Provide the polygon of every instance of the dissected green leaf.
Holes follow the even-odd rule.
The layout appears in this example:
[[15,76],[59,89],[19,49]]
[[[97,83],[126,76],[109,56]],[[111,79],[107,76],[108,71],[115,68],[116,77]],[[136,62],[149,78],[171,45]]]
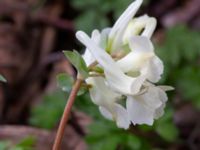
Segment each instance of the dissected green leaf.
[[82,57],[77,51],[72,51],[74,52],[70,51],[64,51],[65,56],[68,58],[68,59],[74,66],[82,76],[83,78],[87,78],[89,74],[88,71],[88,69],[85,62]]

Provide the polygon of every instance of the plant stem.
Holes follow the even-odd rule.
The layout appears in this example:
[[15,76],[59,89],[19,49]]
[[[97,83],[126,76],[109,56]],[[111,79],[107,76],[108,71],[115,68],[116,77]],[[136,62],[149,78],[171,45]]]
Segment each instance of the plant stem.
[[63,115],[60,122],[56,137],[54,142],[53,149],[54,150],[60,150],[60,146],[62,142],[62,137],[63,139],[64,132],[66,125],[67,122],[70,114],[71,109],[77,94],[80,88],[83,81],[81,80],[83,79],[77,79],[73,87],[71,92],[64,110]]

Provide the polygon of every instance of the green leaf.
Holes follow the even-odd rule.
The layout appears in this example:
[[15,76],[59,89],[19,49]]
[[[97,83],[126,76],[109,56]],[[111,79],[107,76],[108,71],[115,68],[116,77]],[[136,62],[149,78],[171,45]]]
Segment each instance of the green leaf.
[[19,143],[15,146],[24,148],[31,147],[36,143],[36,138],[31,136],[29,137],[27,137],[21,141],[19,142],[21,143]]
[[65,55],[68,59],[74,66],[76,68],[83,78],[87,78],[89,74],[88,71],[88,69],[85,62],[82,57],[77,51],[72,51],[74,52],[70,51],[63,51]]
[[0,76],[0,81],[3,82],[7,82],[7,81],[1,74]]
[[165,140],[170,142],[174,141],[177,137],[178,133],[177,129],[174,124],[173,124],[169,122],[158,126],[157,126],[156,130],[159,134],[159,135],[165,139]]
[[166,109],[167,113],[166,111],[165,115],[158,120],[157,121],[155,125],[155,129],[158,134],[164,139],[169,142],[172,142],[177,138],[178,134],[178,130],[173,122],[173,118],[172,120],[173,115],[173,111],[170,109]]
[[55,92],[48,95],[45,95],[41,104],[36,106],[32,108],[31,115],[29,122],[30,124],[34,126],[43,128],[48,129],[52,129],[57,123],[60,119],[62,115],[66,102],[66,97],[68,97],[67,93],[65,91],[65,93],[61,91],[55,91]]
[[140,139],[136,136],[132,135],[128,135],[127,133],[127,144],[130,148],[135,150],[139,150],[142,144]]
[[0,144],[0,150],[6,150],[10,144],[10,142],[6,141],[1,141]]
[[57,81],[60,88],[64,91],[69,93],[71,91],[74,81],[73,77],[67,74],[63,73],[59,74],[57,77]]

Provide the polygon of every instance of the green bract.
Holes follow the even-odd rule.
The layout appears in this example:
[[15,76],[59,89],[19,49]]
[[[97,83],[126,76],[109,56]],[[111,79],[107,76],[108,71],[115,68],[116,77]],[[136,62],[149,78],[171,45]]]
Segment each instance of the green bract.
[[85,62],[82,57],[78,52],[74,50],[73,52],[71,51],[63,51],[65,55],[68,59],[74,66],[83,78],[87,78],[89,76],[88,69]]

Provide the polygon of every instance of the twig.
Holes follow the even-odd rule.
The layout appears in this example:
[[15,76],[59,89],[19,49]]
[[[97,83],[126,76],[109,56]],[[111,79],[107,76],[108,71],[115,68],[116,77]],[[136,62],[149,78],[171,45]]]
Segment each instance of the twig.
[[53,149],[54,150],[60,150],[60,146],[62,142],[62,140],[64,133],[65,127],[69,117],[71,109],[77,94],[79,89],[80,89],[81,83],[82,85],[82,81],[81,79],[77,79],[73,87],[67,102],[65,109],[63,113],[63,115],[60,122],[56,137],[54,142]]

